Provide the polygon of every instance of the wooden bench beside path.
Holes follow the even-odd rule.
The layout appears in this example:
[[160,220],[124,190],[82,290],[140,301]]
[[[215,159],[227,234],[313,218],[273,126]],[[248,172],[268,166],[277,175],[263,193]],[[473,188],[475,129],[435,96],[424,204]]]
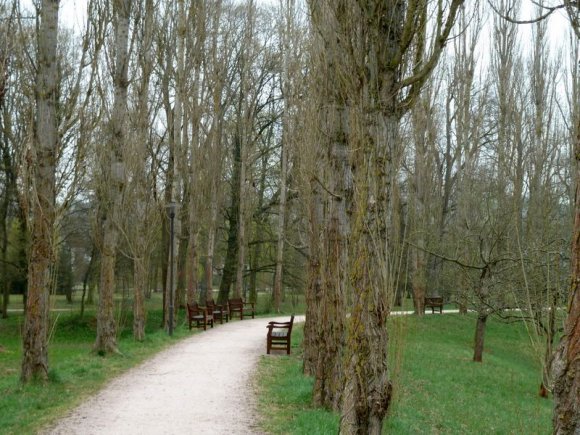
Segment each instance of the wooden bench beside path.
[[213,313],[209,313],[206,307],[200,307],[197,302],[190,303],[187,304],[189,329],[191,330],[194,322],[196,323],[196,327],[202,327],[206,331],[209,324],[212,329],[214,325],[214,320]]
[[289,322],[278,322],[272,321],[267,324],[268,331],[267,336],[267,354],[271,354],[271,350],[285,350],[287,354],[290,354],[291,336],[294,318],[294,313],[291,317]]
[[214,299],[210,299],[206,301],[208,313],[212,313],[214,320],[219,320],[222,325],[225,318],[226,324],[229,320],[229,315],[228,306],[226,303],[225,305],[217,304],[212,300]]
[[432,313],[434,314],[437,308],[442,315],[442,313],[444,302],[443,304],[443,299],[444,298],[436,296],[438,297],[425,297],[424,304],[425,309],[429,307],[430,308],[432,309]]
[[232,320],[235,312],[240,314],[240,320],[243,320],[244,314],[249,312],[253,320],[255,316],[255,304],[252,302],[244,302],[242,298],[233,298],[228,300],[228,306],[230,317]]

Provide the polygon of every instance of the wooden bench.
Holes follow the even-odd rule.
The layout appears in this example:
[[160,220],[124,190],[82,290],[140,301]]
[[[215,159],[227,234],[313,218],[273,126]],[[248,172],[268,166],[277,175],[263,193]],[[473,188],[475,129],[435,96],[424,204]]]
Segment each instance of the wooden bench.
[[213,329],[214,321],[213,314],[209,313],[205,307],[201,307],[195,302],[191,304],[187,304],[188,316],[189,329],[191,330],[194,322],[196,323],[196,327],[203,327],[204,330],[206,330],[208,325]]
[[443,298],[441,297],[426,297],[424,301],[424,305],[425,309],[429,307],[432,309],[432,313],[434,313],[437,308],[442,315],[443,305]]
[[290,354],[291,338],[291,334],[293,325],[294,315],[292,315],[289,322],[276,322],[272,321],[268,323],[267,328],[268,328],[267,339],[267,354],[271,354],[271,350],[286,350],[286,354]]
[[212,313],[214,320],[219,320],[222,325],[224,320],[225,318],[226,324],[229,320],[229,314],[227,305],[219,305],[214,302],[212,298],[206,301],[208,313]]
[[252,319],[254,318],[255,314],[255,304],[252,302],[244,302],[242,298],[234,298],[232,299],[228,299],[228,306],[230,318],[233,318],[234,313],[240,312],[240,320],[243,320],[245,310],[246,312],[250,311]]

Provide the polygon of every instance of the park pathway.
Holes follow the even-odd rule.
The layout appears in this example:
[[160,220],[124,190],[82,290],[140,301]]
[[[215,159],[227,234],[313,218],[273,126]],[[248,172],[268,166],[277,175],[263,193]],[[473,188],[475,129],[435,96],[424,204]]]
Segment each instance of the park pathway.
[[[142,434],[260,434],[255,413],[256,400],[252,379],[259,357],[265,353],[266,323],[271,320],[289,321],[289,316],[243,320],[234,320],[183,340],[123,375],[115,379],[96,395],[72,411],[55,425],[42,433],[47,434],[113,435]],[[300,315],[297,321],[303,321],[304,317]]]

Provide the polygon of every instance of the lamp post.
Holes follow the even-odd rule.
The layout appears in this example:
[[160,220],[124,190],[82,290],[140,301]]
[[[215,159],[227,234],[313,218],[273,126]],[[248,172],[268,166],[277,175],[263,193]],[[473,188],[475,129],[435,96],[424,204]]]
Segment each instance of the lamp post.
[[176,212],[176,203],[172,202],[165,207],[167,208],[170,220],[170,262],[169,285],[169,322],[168,331],[170,337],[173,333],[174,321],[174,220]]

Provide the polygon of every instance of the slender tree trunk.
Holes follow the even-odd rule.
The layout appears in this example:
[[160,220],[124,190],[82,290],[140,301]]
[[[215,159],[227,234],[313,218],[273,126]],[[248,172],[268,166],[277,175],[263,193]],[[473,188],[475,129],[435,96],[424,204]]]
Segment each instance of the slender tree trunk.
[[32,170],[34,183],[30,198],[31,216],[31,239],[28,274],[28,285],[23,336],[23,354],[21,378],[24,383],[36,378],[43,380],[48,379],[48,358],[47,341],[49,313],[49,291],[51,271],[54,261],[55,186],[56,155],[58,143],[56,110],[57,100],[57,45],[59,0],[42,0],[40,12],[40,24],[38,36],[38,59],[36,85],[36,101],[37,107],[34,133]]
[[238,211],[237,254],[237,258],[236,277],[233,295],[236,299],[242,297],[243,292],[245,265],[245,246],[246,242],[245,227],[245,197],[246,191],[245,186],[246,182],[247,148],[244,144],[244,140],[239,134],[238,139],[240,142],[240,154],[241,158],[240,163],[240,172],[238,200],[239,207]]
[[207,248],[205,266],[206,299],[213,298],[213,262],[215,242],[215,231],[217,220],[217,200],[212,181],[212,189],[210,211],[210,216],[208,228],[208,233]]
[[483,357],[484,343],[486,324],[488,316],[487,312],[484,310],[478,314],[476,325],[476,329],[474,343],[474,351],[473,362],[482,362]]
[[489,265],[484,267],[481,273],[479,285],[477,289],[476,294],[479,300],[478,305],[478,315],[476,323],[476,327],[474,345],[474,351],[473,362],[482,362],[483,358],[484,343],[486,324],[489,313],[488,304],[487,300],[489,291],[487,287],[487,280],[490,278],[491,270]]
[[133,312],[133,338],[138,341],[143,341],[145,337],[146,315],[144,301],[145,288],[146,288],[148,280],[148,269],[146,260],[142,257],[137,257],[133,259],[134,269],[134,289]]
[[[137,110],[139,127],[137,148],[140,155],[136,159],[142,158],[138,162],[135,176],[136,182],[137,210],[135,212],[139,225],[146,227],[149,212],[146,203],[148,199],[146,170],[147,166],[147,146],[149,129],[148,100],[151,74],[153,66],[151,56],[151,52],[153,25],[153,0],[145,0],[144,7],[143,32],[144,36],[139,59],[142,73]],[[133,338],[138,341],[143,341],[145,337],[146,316],[145,303],[145,296],[148,289],[150,273],[149,274],[150,254],[147,229],[145,228],[136,234],[133,242],[134,250],[133,278],[134,288],[133,313]]]
[[2,286],[2,318],[8,318],[8,312],[7,312],[10,296],[10,284],[8,280],[7,254],[8,250],[8,209],[9,197],[8,184],[5,188],[4,196],[2,199],[2,204],[0,210],[0,223],[1,227],[0,244],[0,282]]
[[228,221],[229,227],[228,232],[226,256],[219,289],[218,300],[219,305],[227,302],[235,275],[238,244],[238,239],[237,235],[238,227],[237,223],[239,218],[237,211],[238,207],[237,202],[237,195],[232,197],[232,204],[228,212]]
[[122,192],[124,188],[125,170],[123,159],[123,150],[126,138],[127,94],[128,88],[128,70],[129,58],[128,53],[129,29],[132,0],[114,0],[113,5],[114,14],[117,18],[115,29],[115,62],[114,85],[115,92],[111,122],[112,138],[110,150],[106,151],[108,157],[105,168],[107,177],[105,189],[106,200],[102,205],[104,214],[103,233],[101,252],[101,268],[99,290],[99,302],[97,318],[97,335],[94,347],[95,352],[102,353],[118,352],[114,311],[114,295],[116,283],[115,274],[115,268],[119,235],[118,227],[122,204]]
[[231,204],[228,211],[228,222],[229,226],[228,231],[227,248],[222,277],[220,284],[218,299],[218,304],[223,304],[227,302],[232,284],[236,275],[238,257],[239,241],[238,233],[239,227],[238,223],[240,216],[240,200],[239,196],[240,192],[241,174],[241,143],[237,135],[234,139],[233,159],[234,163],[231,187]]
[[85,305],[85,299],[87,296],[87,290],[90,286],[89,280],[92,274],[93,270],[93,266],[95,261],[95,257],[97,253],[95,244],[93,242],[90,259],[84,274],[82,282],[83,284],[82,297],[81,295],[80,317],[84,317]]
[[[285,230],[286,198],[286,182],[288,145],[284,142],[288,139],[289,135],[287,131],[285,131],[282,145],[281,156],[280,192],[277,239],[275,276],[273,294],[273,305],[275,312],[280,312],[282,290],[283,280],[282,280],[284,252]],[[287,130],[288,126],[287,120],[285,123]]]
[[290,133],[289,128],[289,112],[291,96],[290,91],[291,84],[290,80],[289,61],[289,56],[291,55],[290,44],[290,40],[293,27],[294,1],[287,0],[284,9],[284,29],[282,37],[283,53],[284,58],[283,63],[283,73],[281,86],[284,99],[284,111],[282,117],[283,128],[282,137],[280,163],[281,168],[280,177],[280,191],[277,238],[276,259],[275,277],[273,293],[273,305],[276,312],[280,311],[281,298],[283,291],[283,266],[285,234],[286,201],[287,195],[286,191],[289,144]]

